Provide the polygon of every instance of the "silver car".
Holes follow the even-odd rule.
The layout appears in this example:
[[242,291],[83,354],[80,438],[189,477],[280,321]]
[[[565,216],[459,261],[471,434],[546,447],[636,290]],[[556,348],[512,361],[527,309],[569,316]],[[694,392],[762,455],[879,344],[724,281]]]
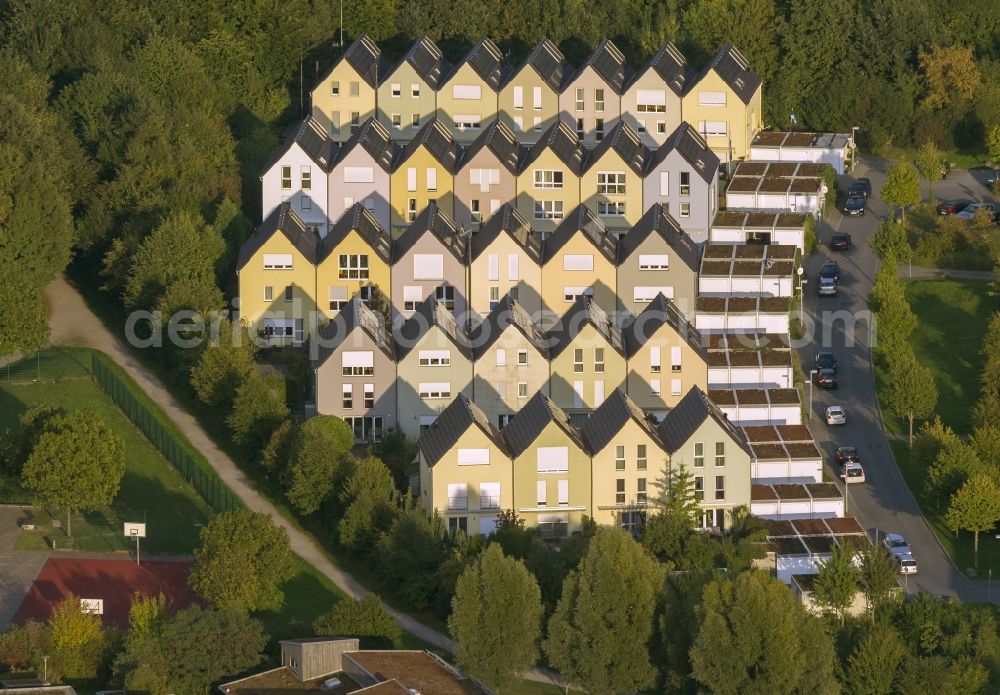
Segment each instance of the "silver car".
[[826,421],[828,425],[846,425],[846,414],[844,410],[841,406],[829,406],[826,410]]

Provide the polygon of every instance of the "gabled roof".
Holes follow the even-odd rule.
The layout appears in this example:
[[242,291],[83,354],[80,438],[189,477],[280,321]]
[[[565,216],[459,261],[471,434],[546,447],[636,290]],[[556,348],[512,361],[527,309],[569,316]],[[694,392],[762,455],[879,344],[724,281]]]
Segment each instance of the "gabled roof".
[[322,77],[317,84],[324,82],[342,61],[347,61],[358,75],[371,87],[377,87],[377,77],[380,71],[386,70],[388,66],[381,56],[380,50],[376,43],[366,34],[362,34],[359,38],[354,41],[328,71]]
[[352,231],[356,231],[368,244],[378,257],[388,264],[391,260],[392,239],[389,233],[383,229],[373,215],[360,203],[355,203],[337,222],[320,242],[317,260],[317,264],[323,262]]
[[323,364],[329,357],[349,336],[356,329],[363,331],[380,350],[395,363],[394,349],[390,334],[385,325],[383,317],[370,309],[361,301],[360,297],[355,296],[330,322],[319,329],[320,343],[320,351],[316,363],[317,367]]
[[711,149],[701,134],[687,122],[682,122],[660,147],[655,150],[649,160],[649,167],[650,171],[663,162],[670,153],[676,150],[706,183],[710,183],[718,174],[720,159]]
[[358,146],[362,146],[384,171],[391,172],[395,158],[401,148],[395,143],[387,129],[373,117],[362,123],[345,143],[340,146],[334,165],[338,164]]
[[585,172],[600,162],[608,151],[613,150],[635,174],[642,178],[645,174],[647,161],[650,156],[649,150],[642,143],[637,133],[624,120],[620,122],[608,133],[596,147],[591,150],[584,166]]
[[403,62],[408,62],[419,76],[433,89],[437,89],[441,81],[442,75],[448,71],[449,66],[445,63],[443,54],[433,41],[425,35],[420,38],[397,64],[385,72],[385,77],[381,79],[381,83],[386,82]]
[[396,327],[393,335],[397,362],[402,360],[432,328],[437,327],[449,338],[463,356],[471,361],[472,355],[468,337],[458,324],[453,314],[446,309],[444,305],[431,296],[420,304],[411,318]]
[[521,72],[524,67],[531,67],[546,83],[554,92],[560,92],[566,77],[571,74],[571,67],[555,44],[547,38],[542,38],[521,64],[509,72],[506,81],[508,81]]
[[689,82],[694,75],[694,71],[688,66],[686,59],[680,51],[672,42],[668,41],[653,55],[641,69],[637,71],[629,82],[629,88],[645,75],[649,70],[653,70],[678,97],[683,95]]
[[581,232],[603,256],[613,264],[617,263],[617,238],[608,232],[603,224],[594,212],[581,203],[573,212],[566,216],[556,229],[545,239],[543,249],[543,264],[548,263],[577,232]]
[[503,55],[499,48],[488,38],[484,38],[473,47],[449,75],[449,80],[457,73],[461,66],[467,63],[486,84],[491,90],[498,91],[504,71]]
[[437,118],[433,118],[424,125],[415,136],[403,149],[394,166],[394,170],[402,166],[420,146],[424,146],[447,172],[454,175],[461,157],[461,149],[450,132]]
[[508,294],[504,296],[479,325],[472,330],[470,337],[470,341],[473,347],[474,359],[478,360],[487,352],[508,327],[513,327],[521,333],[546,359],[548,355],[548,348],[544,336],[533,321],[528,311]]
[[265,172],[271,169],[290,149],[293,145],[297,145],[323,171],[328,173],[331,169],[337,154],[338,146],[332,139],[324,127],[310,116],[302,121],[300,125],[286,131],[286,135],[282,143],[271,154],[263,169]]
[[485,413],[464,394],[459,394],[441,413],[427,429],[422,432],[417,444],[429,467],[433,467],[444,455],[454,447],[471,427],[476,427],[491,440],[496,447],[507,454],[507,445],[500,432],[489,420]]
[[488,148],[508,171],[515,176],[519,173],[519,167],[524,151],[519,144],[513,131],[504,123],[498,119],[491,122],[463,152],[461,162],[456,168],[456,170],[463,168],[484,148]]
[[698,386],[693,386],[675,407],[671,410],[660,424],[659,429],[665,450],[671,455],[686,444],[705,420],[710,418],[716,421],[748,455],[754,456],[741,429],[735,427],[721,411]]
[[590,454],[595,455],[604,450],[607,445],[612,442],[630,420],[634,422],[659,445],[660,436],[656,429],[648,420],[645,413],[621,390],[615,389],[604,401],[601,405],[590,414],[581,430],[581,434]]
[[508,234],[525,252],[535,263],[541,264],[542,256],[542,243],[540,235],[533,231],[529,224],[517,210],[509,203],[503,205],[476,233],[472,235],[471,240],[470,262],[476,260],[502,234]]
[[602,78],[615,93],[622,94],[626,81],[627,66],[624,55],[610,40],[605,39],[576,71],[568,82],[573,81],[583,73],[587,67],[592,67],[597,74]]
[[453,221],[440,209],[436,203],[431,203],[416,217],[415,221],[406,228],[393,245],[392,260],[393,265],[403,259],[422,236],[429,231],[463,264],[466,264],[466,253],[467,239],[460,234]]
[[549,423],[554,423],[581,448],[585,448],[579,432],[571,423],[567,415],[550,399],[540,390],[528,402],[510,421],[501,432],[507,444],[511,458],[516,458],[528,449]]
[[539,139],[528,151],[522,165],[522,173],[547,149],[551,149],[570,170],[574,175],[579,176],[582,172],[584,152],[580,145],[578,136],[563,120],[557,120]]
[[696,79],[689,83],[691,89],[707,75],[709,71],[714,70],[745,104],[749,103],[761,83],[761,79],[751,67],[745,57],[731,44],[727,42],[703,69]]
[[284,202],[274,209],[256,230],[253,235],[242,244],[237,261],[237,270],[241,270],[260,248],[275,234],[283,234],[294,247],[311,263],[316,265],[318,241],[316,234],[308,228],[298,215],[292,210],[289,202]]
[[699,331],[684,318],[672,300],[665,297],[661,292],[635,317],[621,329],[628,359],[634,357],[644,344],[665,324],[671,326],[707,363],[708,357],[707,349]]
[[581,295],[566,313],[549,330],[546,335],[550,349],[550,360],[554,359],[564,351],[587,324],[593,326],[606,340],[611,346],[624,357],[625,353],[621,330],[610,320],[606,312],[595,303],[592,297]]
[[697,272],[700,262],[700,250],[688,234],[684,232],[662,203],[655,203],[621,239],[618,243],[618,265],[625,263],[650,235],[657,234],[666,242],[685,265]]

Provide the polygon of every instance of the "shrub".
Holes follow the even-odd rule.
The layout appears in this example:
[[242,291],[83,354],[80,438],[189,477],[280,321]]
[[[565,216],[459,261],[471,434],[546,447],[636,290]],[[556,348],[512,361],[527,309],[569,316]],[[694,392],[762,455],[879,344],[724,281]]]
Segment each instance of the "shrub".
[[811,214],[807,216],[804,226],[804,242],[805,252],[807,255],[814,252],[818,244],[818,239],[815,232],[816,222],[815,218]]

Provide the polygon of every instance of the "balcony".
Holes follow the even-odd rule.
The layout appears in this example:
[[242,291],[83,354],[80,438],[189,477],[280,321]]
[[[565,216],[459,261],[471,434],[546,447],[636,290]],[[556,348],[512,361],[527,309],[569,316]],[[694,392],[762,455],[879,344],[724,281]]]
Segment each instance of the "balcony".
[[484,510],[495,510],[500,508],[500,497],[497,495],[480,495],[479,509]]
[[463,511],[468,509],[468,498],[465,496],[461,497],[448,497],[448,511]]
[[555,540],[568,537],[568,523],[564,522],[549,522],[538,524],[539,535],[542,540]]

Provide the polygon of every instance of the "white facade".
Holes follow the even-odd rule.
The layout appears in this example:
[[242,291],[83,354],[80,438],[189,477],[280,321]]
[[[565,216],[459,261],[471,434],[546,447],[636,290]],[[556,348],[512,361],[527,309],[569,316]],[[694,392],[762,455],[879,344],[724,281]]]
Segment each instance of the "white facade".
[[785,367],[755,366],[708,367],[708,389],[782,388],[794,388],[792,366]]
[[783,501],[779,500],[757,501],[751,502],[750,509],[751,514],[764,519],[784,520],[820,518],[835,518],[844,516],[844,504],[843,499],[822,499],[820,500],[795,500]]
[[793,192],[779,193],[727,192],[726,198],[727,210],[767,210],[797,212],[807,212],[818,216],[821,205],[824,197],[821,191],[811,193],[797,193]]
[[266,219],[281,203],[287,201],[307,226],[315,227],[321,237],[325,236],[334,221],[329,215],[329,180],[327,172],[302,149],[297,143],[293,142],[286,151],[261,177],[262,219]]
[[725,332],[748,333],[768,333],[789,334],[789,316],[787,312],[781,313],[750,312],[744,313],[706,313],[698,311],[695,318],[695,326],[701,333],[718,333]]
[[778,484],[823,482],[822,461],[821,457],[810,458],[761,461],[755,460],[751,462],[751,478],[753,483],[773,483]]
[[718,405],[722,411],[732,423],[739,427],[769,425],[801,425],[801,404],[796,404],[744,405]]
[[707,276],[702,273],[699,277],[699,296],[752,296],[789,297],[793,296],[794,282],[791,276],[760,276],[748,277],[726,276]]

